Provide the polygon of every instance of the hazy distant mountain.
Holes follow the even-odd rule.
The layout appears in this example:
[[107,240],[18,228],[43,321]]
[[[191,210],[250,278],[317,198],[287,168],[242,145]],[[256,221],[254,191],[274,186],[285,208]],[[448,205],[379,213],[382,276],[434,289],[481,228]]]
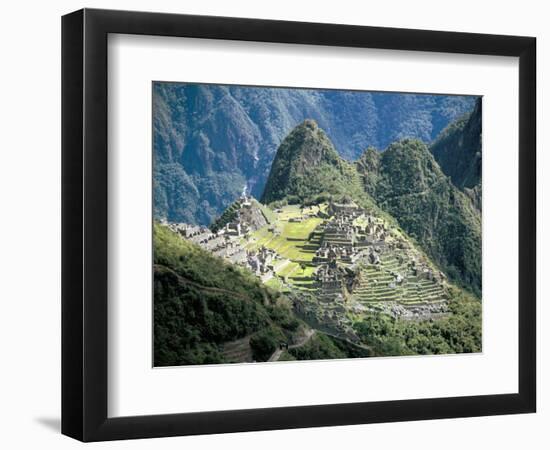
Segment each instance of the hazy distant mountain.
[[413,95],[325,90],[264,88],[196,84],[155,83],[153,87],[154,211],[156,217],[192,223],[209,224],[235,200],[245,187],[258,198],[263,191],[276,150],[284,138],[294,127],[308,118],[316,120],[332,141],[342,157],[349,160],[356,159],[366,147],[372,146],[381,149],[397,139],[413,137],[429,143],[451,122],[473,108],[475,97],[460,96]]

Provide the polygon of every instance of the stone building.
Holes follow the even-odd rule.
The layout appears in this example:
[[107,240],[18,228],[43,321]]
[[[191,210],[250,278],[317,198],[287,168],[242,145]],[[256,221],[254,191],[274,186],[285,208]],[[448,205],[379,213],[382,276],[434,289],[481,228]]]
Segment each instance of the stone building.
[[356,203],[351,200],[343,200],[340,202],[330,202],[328,210],[329,214],[335,216],[339,215],[343,215],[351,217],[357,217],[363,213],[363,209],[359,207]]

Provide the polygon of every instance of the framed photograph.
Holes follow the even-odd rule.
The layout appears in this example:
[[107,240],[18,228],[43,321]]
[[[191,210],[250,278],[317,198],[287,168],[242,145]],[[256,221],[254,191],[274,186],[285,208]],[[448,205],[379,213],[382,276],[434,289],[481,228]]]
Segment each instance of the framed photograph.
[[535,269],[536,167],[536,39],[523,37],[231,18],[83,9],[62,19],[62,258],[62,433],[83,441],[94,441],[536,412],[536,273]]

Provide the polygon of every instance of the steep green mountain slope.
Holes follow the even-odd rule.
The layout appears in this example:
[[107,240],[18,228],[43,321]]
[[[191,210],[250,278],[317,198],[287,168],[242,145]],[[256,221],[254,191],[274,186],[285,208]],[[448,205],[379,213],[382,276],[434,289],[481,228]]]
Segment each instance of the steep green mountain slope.
[[208,225],[230,205],[246,185],[251,193],[258,198],[263,191],[276,150],[286,135],[297,125],[307,118],[315,119],[335,143],[341,155],[350,160],[357,158],[362,150],[369,146],[383,148],[393,141],[405,137],[416,137],[430,143],[446,125],[473,107],[474,97],[401,94],[301,89],[264,88],[256,87],[157,82],[153,86],[154,213],[156,218],[164,218],[170,221]]
[[452,182],[472,199],[477,208],[481,210],[481,183],[482,145],[481,141],[482,125],[482,106],[481,99],[477,99],[474,109],[471,113],[457,120],[444,129],[430,148],[431,152],[445,174],[451,177]]
[[312,120],[306,120],[295,128],[284,140],[278,150],[271,169],[261,201],[267,203],[285,199],[291,203],[302,203],[311,201],[316,197],[322,195],[330,195],[337,196],[361,190],[360,181],[352,165],[340,157],[324,131]]
[[161,366],[233,362],[222,354],[223,344],[252,334],[258,337],[251,344],[253,351],[258,350],[256,360],[263,360],[270,351],[274,351],[279,340],[288,339],[299,327],[301,323],[293,316],[289,303],[277,293],[265,287],[252,273],[225,262],[185,240],[159,224],[154,225],[154,366]]
[[475,209],[466,195],[454,186],[442,171],[425,144],[417,140],[406,139],[391,145],[381,154],[369,148],[357,162],[357,169],[364,178],[364,186],[380,207],[396,218],[403,229],[411,236],[415,238],[428,254],[452,279],[469,288],[477,295],[481,295],[481,220],[479,211]]

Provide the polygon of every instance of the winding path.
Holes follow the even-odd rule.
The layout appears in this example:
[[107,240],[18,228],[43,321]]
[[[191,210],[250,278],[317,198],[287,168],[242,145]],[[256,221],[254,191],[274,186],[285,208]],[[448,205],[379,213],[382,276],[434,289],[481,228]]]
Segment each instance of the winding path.
[[[305,335],[294,344],[288,346],[288,349],[298,348],[304,345],[310,341],[312,337],[316,334],[316,330],[310,329],[306,331]],[[271,356],[268,360],[268,362],[273,362],[278,361],[284,350],[285,349],[278,348]]]
[[244,294],[237,292],[220,288],[205,286],[201,284],[194,281],[188,279],[179,274],[172,269],[166,266],[158,264],[154,264],[154,269],[160,271],[164,271],[172,274],[177,277],[178,281],[183,284],[187,284],[192,286],[202,291],[212,293],[214,294],[219,293],[228,295],[236,297],[249,302],[253,302],[254,301]]

